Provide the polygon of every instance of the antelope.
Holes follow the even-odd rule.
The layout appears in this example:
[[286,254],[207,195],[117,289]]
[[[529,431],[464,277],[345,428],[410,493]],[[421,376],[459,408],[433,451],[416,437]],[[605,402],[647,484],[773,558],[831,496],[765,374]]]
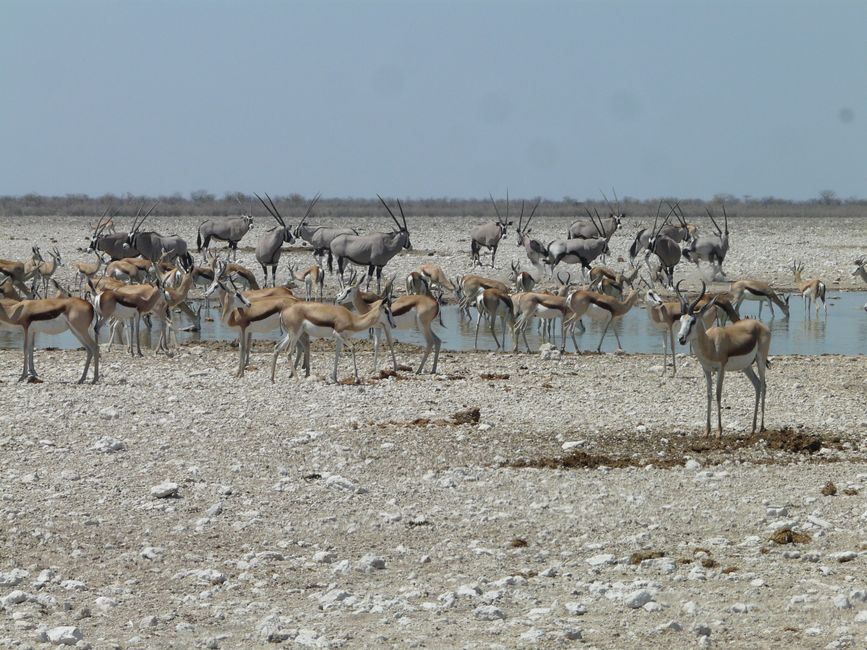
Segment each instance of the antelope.
[[[131,356],[143,357],[139,340],[141,319],[148,314],[152,314],[162,321],[164,330],[168,325],[165,306],[169,299],[168,295],[162,288],[148,284],[122,286],[114,289],[105,289],[98,291],[91,286],[94,296],[93,304],[100,324],[109,318],[114,318],[119,325],[126,321],[129,325],[128,340],[128,350]],[[114,336],[114,327],[109,342],[109,350]]]
[[[621,227],[622,219],[625,216],[620,209],[620,203],[616,196],[616,192],[614,192],[615,199],[617,203],[617,209],[615,210],[608,201],[607,196],[602,192],[603,197],[609,209],[609,217],[601,218],[597,216],[602,232],[602,236],[610,239],[613,234]],[[580,217],[569,226],[568,233],[568,239],[591,239],[596,238],[599,233],[596,223],[592,221],[592,217],[588,220]]]
[[[276,286],[276,271],[282,252],[282,247],[284,243],[292,244],[295,240],[290,227],[286,224],[270,196],[266,193],[269,203],[267,205],[258,194],[256,196],[277,223],[276,227],[266,231],[257,243],[255,255],[257,260],[262,268],[264,276],[264,286],[268,287],[268,274],[267,267],[271,266],[272,286]],[[309,215],[320,198],[318,193],[308,205],[302,223]]]
[[867,257],[862,257],[854,260],[855,267],[850,275],[860,277],[867,284],[867,268],[864,267],[867,265]]
[[662,227],[667,225],[668,220],[675,209],[673,206],[660,228],[656,228],[659,215],[658,210],[652,233],[647,245],[647,250],[645,254],[645,260],[651,273],[649,258],[651,254],[656,255],[665,274],[667,288],[672,289],[673,285],[674,268],[680,261],[682,252],[676,241],[670,237],[661,234]]
[[[432,325],[435,319],[442,325],[441,310],[438,301],[430,295],[428,286],[428,293],[403,296],[391,302],[392,317],[396,330],[413,327],[425,337],[426,348],[416,374],[421,374],[431,351],[435,353],[430,374],[436,374],[441,344],[441,339],[433,332]],[[380,297],[373,294],[366,295],[360,291],[360,285],[351,284],[343,289],[336,299],[336,304],[351,304],[359,314],[366,314]],[[376,360],[376,346],[378,346],[378,331],[374,341],[375,350],[374,355]],[[427,282],[424,276],[420,276],[423,282]]]
[[313,255],[320,267],[324,267],[322,259],[327,253],[328,257],[327,267],[331,274],[333,271],[333,255],[330,247],[332,240],[341,235],[359,235],[358,230],[350,228],[328,228],[309,225],[306,221],[309,211],[296,227],[292,233],[296,239],[300,239],[308,243],[313,249]]
[[96,258],[96,263],[80,262],[75,262],[77,282],[76,288],[79,294],[83,293],[83,288],[87,281],[92,281],[93,279],[107,261],[100,251],[94,250],[92,252]]
[[[117,233],[115,225],[110,217],[105,223],[101,225],[103,231],[109,234],[115,234]],[[95,225],[89,222],[88,227],[96,231],[100,226],[99,222]],[[106,209],[106,213],[103,214],[103,218],[109,212]]]
[[[566,298],[542,293],[528,292],[512,296],[516,317],[514,328],[514,351],[518,351],[519,341],[519,333],[523,336],[527,352],[531,351],[526,336],[526,328],[530,321],[535,318],[552,323],[560,318],[560,326],[561,350],[565,350],[565,324],[569,310]],[[557,338],[553,337],[552,343],[556,343]]]
[[40,260],[36,269],[36,274],[42,281],[43,289],[43,293],[47,295],[49,281],[56,271],[58,267],[63,266],[61,254],[55,245],[49,252],[50,261],[42,259],[40,254]]
[[523,201],[522,204],[522,211],[518,226],[516,230],[517,242],[517,246],[525,249],[527,257],[534,266],[541,269],[548,254],[547,248],[541,241],[528,237],[531,231],[530,224],[540,203],[541,199],[539,199],[533,208],[527,221],[523,223]]
[[727,222],[727,215],[724,204],[723,209],[725,221],[724,230],[720,229],[710,210],[706,208],[707,213],[711,220],[716,231],[716,235],[695,237],[689,243],[687,247],[682,250],[683,257],[697,266],[702,259],[708,261],[714,269],[714,277],[720,276],[725,277],[722,267],[729,247],[729,232]]
[[429,263],[419,265],[415,270],[425,277],[431,289],[448,290],[454,292],[456,291],[456,287],[446,275],[442,268],[438,265]]
[[[514,307],[512,299],[506,290],[502,290],[498,288],[486,288],[478,293],[475,299],[478,315],[475,334],[474,349],[478,349],[478,337],[480,325],[483,316],[487,317],[489,321],[492,335],[498,349],[505,348],[505,338],[507,322],[514,333],[515,324],[514,315]],[[503,345],[501,346],[495,332],[496,322],[498,317],[502,319],[503,327]]]
[[249,214],[243,214],[239,217],[226,217],[218,219],[209,219],[199,224],[197,235],[197,253],[208,249],[211,238],[221,241],[226,241],[229,249],[233,255],[233,259],[237,259],[237,248],[240,241],[253,226],[252,206]]
[[[140,282],[144,280],[149,270],[152,266],[150,262],[141,258],[126,258],[118,260],[114,260],[109,263],[106,268],[105,275],[126,283]],[[142,265],[135,260],[142,260],[147,263],[147,269],[142,269]]]
[[466,313],[467,317],[470,318],[470,305],[475,304],[477,295],[484,289],[496,289],[507,294],[509,290],[507,285],[500,281],[486,278],[476,275],[458,275],[454,280],[455,292],[459,301],[459,307],[462,313]]
[[319,302],[322,302],[324,286],[324,271],[317,265],[313,265],[301,272],[297,271],[294,266],[290,263],[288,267],[290,273],[290,277],[300,282],[303,282],[305,287],[305,300],[310,302],[313,298],[313,287],[316,286],[318,290],[318,294]]
[[[193,312],[191,308],[186,303],[189,291],[193,283],[194,277],[191,270],[184,273],[180,285],[176,288],[163,287],[166,300],[166,310],[170,315],[172,309],[179,308],[192,318],[194,323],[193,327],[194,331],[200,330],[200,321],[201,305],[198,312]],[[167,332],[165,327],[161,333],[159,345],[160,349],[169,349],[171,341],[167,336]],[[175,346],[178,346],[177,331],[177,327],[173,320],[169,317],[168,322],[175,341]]]
[[330,247],[331,255],[337,257],[339,274],[342,283],[345,267],[347,262],[360,266],[367,266],[367,288],[375,269],[377,280],[377,291],[381,291],[381,277],[384,266],[394,257],[404,249],[412,251],[412,246],[404,212],[401,203],[398,198],[397,202],[403,222],[398,221],[391,209],[381,196],[377,195],[381,203],[385,207],[398,229],[389,233],[372,233],[364,236],[343,234],[336,237],[331,241]]
[[761,318],[762,309],[764,302],[768,302],[771,312],[772,319],[775,316],[773,306],[775,303],[782,311],[786,319],[790,316],[789,306],[789,296],[781,299],[768,283],[761,281],[748,279],[734,282],[731,285],[730,291],[735,308],[739,313],[741,305],[744,300],[750,300],[759,301],[759,318]]
[[[86,252],[101,251],[105,253],[113,260],[122,259],[131,256],[137,255],[138,251],[129,247],[127,243],[128,236],[128,232],[112,232],[109,234],[105,234],[108,229],[108,224],[112,223],[112,231],[114,230],[111,218],[106,219],[110,209],[108,207],[98,221],[89,240],[89,244]],[[136,216],[140,213],[140,208]]]
[[610,235],[606,235],[601,227],[594,219],[591,213],[587,210],[588,215],[595,227],[598,235],[595,239],[584,239],[554,240],[547,246],[548,254],[547,262],[553,270],[561,261],[572,264],[580,263],[583,269],[589,270],[591,262],[599,257],[610,253],[609,246]]
[[[609,296],[592,291],[578,290],[571,292],[567,298],[568,307],[571,312],[569,320],[572,326],[586,314],[592,318],[605,321],[605,327],[596,350],[601,353],[601,347],[608,330],[613,323],[625,316],[639,299],[639,293],[637,289],[632,289],[625,299],[621,301]],[[614,332],[617,341],[619,353],[623,351],[619,336],[615,327]]]
[[[768,360],[771,337],[770,329],[760,321],[753,319],[742,320],[722,327],[707,328],[703,319],[705,313],[714,307],[715,298],[697,311],[697,303],[705,295],[706,285],[702,281],[702,291],[698,298],[688,305],[686,299],[680,294],[682,309],[678,339],[682,346],[689,342],[691,349],[703,368],[707,390],[707,413],[705,434],[710,436],[711,426],[712,373],[716,373],[716,401],[718,420],[718,439],[722,435],[721,412],[721,395],[726,371],[741,371],[748,377],[755,390],[755,398],[752,433],[756,431],[758,407],[760,397],[762,410],[760,432],[765,430],[764,421],[766,389],[766,371],[769,366]],[[756,373],[751,367],[756,364]]]
[[84,347],[87,355],[83,371],[77,383],[84,384],[92,359],[94,364],[93,383],[97,383],[99,375],[99,349],[91,329],[94,322],[94,307],[83,299],[72,297],[55,298],[19,301],[0,299],[0,320],[14,328],[20,327],[24,333],[23,352],[23,369],[18,381],[40,382],[34,366],[34,351],[36,335],[40,333],[55,334],[70,330]]
[[521,271],[517,262],[512,262],[511,267],[512,271],[509,280],[514,283],[517,292],[528,292],[532,291],[536,284],[536,279],[529,272]]
[[33,257],[26,262],[19,262],[10,260],[0,259],[0,273],[4,274],[17,290],[29,296],[33,294],[24,283],[34,278],[38,271],[38,265],[42,260],[37,247],[32,247]]
[[125,247],[129,250],[135,249],[141,256],[155,263],[161,256],[163,251],[170,251],[169,261],[179,258],[183,259],[189,269],[193,266],[194,262],[188,251],[188,246],[185,240],[176,235],[163,236],[154,231],[141,231],[141,227],[156,205],[156,204],[140,218],[134,218],[133,227],[127,236]]
[[802,296],[804,300],[805,314],[809,314],[809,308],[811,303],[815,304],[816,317],[818,318],[819,306],[820,301],[824,311],[825,317],[827,317],[826,286],[824,282],[818,278],[803,280],[802,273],[804,268],[803,264],[793,260],[792,267],[794,278],[798,291]]
[[495,267],[495,258],[500,240],[506,238],[508,226],[514,223],[508,220],[509,212],[509,198],[507,189],[506,196],[506,219],[501,217],[496,203],[491,195],[489,195],[497,216],[497,222],[491,221],[474,227],[471,232],[471,256],[473,267],[482,265],[479,257],[481,248],[485,247],[491,251],[491,268]]
[[384,298],[371,305],[369,311],[362,315],[355,315],[344,306],[309,302],[297,303],[284,308],[280,314],[280,323],[287,334],[274,349],[271,367],[271,381],[275,382],[276,364],[279,354],[297,343],[302,335],[320,338],[330,338],[335,340],[335,358],[332,379],[336,384],[339,359],[344,344],[348,346],[352,355],[355,382],[360,384],[354,348],[350,340],[353,335],[373,327],[382,328],[391,351],[395,373],[398,368],[394,353],[390,330],[395,326],[389,304]]

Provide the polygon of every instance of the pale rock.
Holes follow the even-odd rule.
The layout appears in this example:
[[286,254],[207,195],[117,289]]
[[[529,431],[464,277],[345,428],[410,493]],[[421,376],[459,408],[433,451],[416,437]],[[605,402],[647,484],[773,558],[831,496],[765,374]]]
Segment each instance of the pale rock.
[[126,450],[126,445],[123,441],[110,437],[104,437],[97,440],[92,447],[93,450],[102,453],[114,453],[120,451]]
[[157,498],[168,498],[177,496],[179,487],[177,483],[166,481],[150,488],[150,495]]
[[121,416],[118,410],[112,407],[104,407],[99,412],[99,418],[106,420],[112,420],[117,419]]
[[686,470],[695,471],[701,469],[702,467],[701,463],[700,463],[694,459],[690,458],[686,462],[684,466]]
[[62,470],[60,476],[62,480],[71,481],[76,481],[81,479],[80,474],[73,470]]
[[359,560],[359,568],[363,571],[368,572],[385,569],[386,565],[385,561],[382,557],[371,554],[366,554]]
[[848,598],[844,594],[839,594],[833,598],[833,602],[834,606],[838,609],[850,609],[852,606]]
[[641,608],[648,612],[653,613],[657,612],[662,611],[663,607],[658,603],[654,601],[650,601]]
[[331,608],[350,597],[350,593],[346,591],[334,588],[322,595],[318,600],[321,608],[326,610]]
[[455,591],[455,596],[460,597],[477,598],[481,593],[481,589],[476,585],[467,584],[463,584],[458,587]]
[[479,620],[489,621],[502,620],[506,618],[505,613],[498,607],[491,605],[483,605],[476,608],[473,613],[475,618]]
[[76,645],[79,641],[83,639],[83,635],[77,627],[73,626],[62,626],[48,629],[45,634],[48,641],[55,645],[66,645],[71,646]]
[[654,629],[658,632],[678,632],[683,630],[682,626],[676,620],[672,620],[667,623],[659,625]]
[[587,612],[587,608],[584,604],[576,602],[568,602],[564,604],[564,606],[568,613],[573,616],[579,616],[584,614]]
[[5,572],[0,572],[0,586],[15,586],[21,583],[29,574],[29,572],[18,568]]
[[642,607],[647,603],[653,601],[653,596],[651,592],[645,589],[641,589],[630,593],[624,599],[624,604],[631,609],[637,609]]
[[25,602],[29,597],[27,593],[21,590],[14,590],[5,596],[0,598],[0,606],[6,607],[6,606],[18,604]]
[[520,635],[520,639],[526,643],[537,643],[541,641],[545,634],[544,630],[536,628],[531,628]]
[[615,564],[616,560],[614,554],[599,554],[586,559],[587,564],[593,567],[602,567],[600,566]]
[[218,501],[208,508],[208,509],[205,513],[207,517],[212,518],[217,516],[221,514],[223,510],[223,505],[222,501]]
[[152,615],[149,615],[144,617],[140,620],[138,625],[140,629],[145,629],[154,627],[158,625],[158,620],[156,616]]
[[331,474],[325,481],[325,485],[332,488],[359,494],[362,494],[367,492],[366,488],[361,488],[351,481],[339,475]]
[[856,614],[854,618],[854,622],[859,623],[867,623],[867,609],[863,609]]
[[564,637],[568,640],[580,640],[582,637],[582,630],[579,628],[574,628],[570,627],[565,629],[563,633]]
[[857,558],[858,554],[852,551],[844,551],[840,552],[832,553],[828,555],[828,559],[842,563],[848,562],[853,560]]
[[109,597],[104,596],[100,596],[95,599],[95,604],[100,610],[104,611],[108,611],[116,607],[117,603],[116,601]]
[[328,551],[319,551],[313,554],[313,562],[321,564],[330,564],[334,562],[338,557],[332,552]]
[[155,560],[164,550],[162,547],[146,546],[140,552],[140,556],[146,559],[151,560]]
[[84,582],[77,580],[68,579],[61,582],[60,585],[63,589],[70,591],[82,591],[87,590],[87,586]]

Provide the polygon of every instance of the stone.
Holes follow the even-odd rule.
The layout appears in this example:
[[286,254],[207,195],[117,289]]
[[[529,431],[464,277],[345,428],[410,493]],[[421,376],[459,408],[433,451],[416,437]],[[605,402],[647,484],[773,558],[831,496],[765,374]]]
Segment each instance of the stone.
[[637,609],[642,607],[653,600],[653,596],[651,592],[645,589],[641,589],[630,593],[624,599],[624,604],[631,609]]
[[834,606],[838,609],[850,609],[852,606],[848,598],[845,595],[841,594],[833,597],[833,602]]
[[29,574],[27,571],[17,568],[7,572],[0,572],[0,586],[15,586],[21,583]]
[[110,437],[104,437],[97,440],[93,445],[92,449],[100,453],[114,453],[120,451],[126,450],[126,445],[123,441]]
[[316,563],[326,564],[330,564],[334,562],[338,557],[332,552],[328,551],[319,551],[313,554],[313,561]]
[[831,560],[843,563],[851,561],[857,558],[858,554],[852,551],[844,551],[842,552],[831,553],[828,557]]
[[114,599],[104,596],[100,596],[95,599],[95,604],[100,610],[104,611],[108,611],[116,607],[117,603]]
[[28,598],[28,594],[20,590],[14,590],[4,597],[0,597],[0,606],[6,607],[6,606],[18,604],[25,602]]
[[615,556],[612,554],[599,554],[586,559],[587,564],[593,567],[600,567],[606,565],[615,564]]
[[46,637],[49,642],[55,645],[65,645],[72,646],[83,639],[83,635],[77,627],[73,626],[61,626],[50,629],[46,631]]
[[169,498],[178,496],[178,491],[179,487],[177,483],[166,481],[150,488],[150,495],[157,498]]
[[385,560],[381,557],[371,554],[365,554],[360,560],[359,565],[361,570],[368,572],[376,570],[383,570],[386,566]]
[[221,501],[216,503],[209,507],[205,514],[207,517],[212,518],[217,516],[221,514],[223,510],[223,504]]
[[686,461],[684,466],[686,470],[695,471],[701,469],[702,465],[697,461],[691,458]]
[[150,560],[154,560],[165,550],[161,547],[145,546],[140,552],[141,557]]
[[71,591],[82,591],[87,590],[87,586],[84,582],[77,580],[68,579],[61,582],[60,585],[62,588]]
[[483,605],[476,608],[473,613],[475,618],[479,620],[489,621],[504,620],[506,617],[505,613],[498,607],[491,605]]
[[676,620],[672,620],[667,623],[659,625],[654,629],[658,632],[678,632],[683,630],[682,626]]
[[584,604],[576,602],[568,602],[564,604],[564,606],[568,613],[573,616],[579,616],[584,614],[587,612],[587,608]]
[[112,420],[117,419],[121,416],[118,410],[112,407],[105,407],[99,411],[99,418],[106,420]]

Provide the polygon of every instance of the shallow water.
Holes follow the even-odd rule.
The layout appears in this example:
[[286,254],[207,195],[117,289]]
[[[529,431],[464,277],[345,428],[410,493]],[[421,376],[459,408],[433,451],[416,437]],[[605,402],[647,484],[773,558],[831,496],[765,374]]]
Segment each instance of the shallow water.
[[[867,298],[867,292],[837,292],[829,295],[827,320],[822,314],[816,319],[812,311],[806,317],[800,297],[792,296],[791,319],[783,319],[776,308],[777,317],[772,319],[767,304],[763,308],[762,319],[772,330],[771,354],[780,355],[800,354],[805,355],[837,354],[848,355],[867,354],[867,313],[863,308]],[[624,351],[630,353],[658,353],[662,351],[662,335],[653,328],[642,305],[637,305],[606,336],[602,348],[606,353],[617,349],[614,329],[618,332]],[[443,341],[443,349],[453,351],[473,350],[474,345],[475,321],[461,320],[456,307],[450,304],[443,309],[443,327],[436,324],[433,329]],[[210,321],[202,316],[202,332],[179,332],[179,341],[216,340],[233,340],[235,335],[218,320],[218,311],[212,308]],[[576,337],[581,350],[596,350],[604,325],[585,317],[586,332]],[[55,336],[39,335],[36,347],[78,348],[81,344],[68,332]],[[19,332],[0,330],[0,349],[21,348],[22,338]],[[493,350],[496,346],[488,328],[483,320],[479,333],[478,349]],[[414,330],[397,330],[396,339],[405,343],[424,345],[424,338]],[[155,344],[159,335],[158,324],[149,335],[142,326],[142,348]],[[526,335],[532,350],[536,350],[542,341],[534,325]],[[745,302],[740,310],[744,316],[758,316],[758,303]],[[183,315],[177,315],[181,329],[188,324]],[[280,340],[280,333],[256,339]],[[101,341],[107,341],[107,328],[102,328]],[[511,349],[513,342],[507,333],[507,346]],[[502,331],[500,325],[496,331],[499,339]],[[573,350],[571,339],[566,348]],[[686,350],[676,343],[679,352]]]

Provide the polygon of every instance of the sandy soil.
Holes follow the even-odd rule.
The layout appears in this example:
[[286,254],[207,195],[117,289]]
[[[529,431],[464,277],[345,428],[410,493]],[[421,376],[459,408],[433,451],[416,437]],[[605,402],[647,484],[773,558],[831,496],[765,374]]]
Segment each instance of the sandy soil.
[[[282,361],[276,386],[265,376],[270,354],[260,346],[243,381],[232,378],[236,354],[226,344],[185,346],[172,358],[103,353],[100,384],[75,385],[85,355],[79,351],[37,351],[36,363],[46,383],[19,385],[20,351],[0,351],[0,647],[39,647],[64,639],[83,647],[268,647],[277,643],[324,647],[556,647],[579,644],[589,647],[864,647],[867,641],[867,357],[776,357],[769,374],[767,434],[751,435],[752,393],[746,378],[731,375],[725,384],[723,441],[704,437],[704,384],[697,363],[685,358],[677,379],[660,377],[662,358],[656,355],[587,355],[548,359],[536,354],[443,353],[439,376],[374,374],[369,351],[359,353],[364,385],[332,385],[322,380],[333,354],[329,345],[316,346],[311,380],[291,379]],[[867,248],[862,220],[825,228],[803,224],[734,223],[729,271],[787,282],[786,261],[795,253],[832,282],[854,287],[849,259]],[[422,259],[433,259],[454,273],[468,271],[466,248],[445,228],[417,229],[414,253],[398,258],[395,270],[406,271]],[[6,239],[12,220],[2,218],[0,256],[25,257],[31,237],[45,243],[52,231],[71,260],[70,237],[83,235],[73,220],[31,222],[27,239]],[[417,364],[419,351],[399,345],[400,364]],[[501,266],[517,255],[511,236]],[[189,235],[195,224],[185,220],[180,232]]]

